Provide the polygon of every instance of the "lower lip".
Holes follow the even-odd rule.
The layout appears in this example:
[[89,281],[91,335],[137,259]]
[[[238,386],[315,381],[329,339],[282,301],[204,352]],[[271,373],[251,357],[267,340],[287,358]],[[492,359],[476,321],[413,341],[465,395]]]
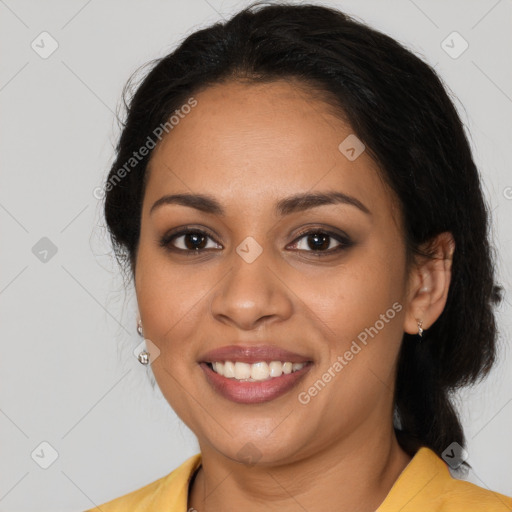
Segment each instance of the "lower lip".
[[283,395],[295,387],[302,378],[310,369],[312,365],[311,363],[306,364],[303,368],[289,374],[284,374],[279,377],[275,377],[264,381],[246,382],[241,382],[233,378],[227,378],[215,372],[205,363],[200,363],[200,366],[205,374],[207,380],[214,390],[225,398],[238,403],[251,404],[265,402],[273,400]]

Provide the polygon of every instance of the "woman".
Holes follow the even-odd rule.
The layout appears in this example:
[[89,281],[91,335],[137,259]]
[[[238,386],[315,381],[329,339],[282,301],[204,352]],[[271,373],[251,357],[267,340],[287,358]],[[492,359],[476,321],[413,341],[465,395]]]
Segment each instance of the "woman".
[[512,499],[451,477],[448,467],[461,468],[465,465],[464,434],[448,393],[487,374],[495,358],[496,328],[493,307],[500,299],[487,232],[488,216],[477,172],[460,119],[434,70],[395,41],[333,9],[317,6],[257,5],[243,10],[230,20],[193,33],[176,50],[158,62],[134,93],[106,187],[105,216],[118,259],[134,282],[140,315],[138,330],[147,343],[138,360],[150,366],[164,397],[197,437],[201,451],[170,474],[142,488],[98,507],[102,511],[332,510],[341,511],[511,511]]

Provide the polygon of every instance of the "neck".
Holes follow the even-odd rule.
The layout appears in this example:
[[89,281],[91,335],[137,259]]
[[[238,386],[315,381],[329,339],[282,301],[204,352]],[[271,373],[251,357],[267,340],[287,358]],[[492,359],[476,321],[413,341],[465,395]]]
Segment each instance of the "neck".
[[400,448],[391,425],[389,430],[372,436],[361,427],[348,438],[344,438],[317,451],[312,455],[295,462],[279,465],[258,465],[247,467],[233,461],[210,448],[201,446],[202,465],[191,487],[188,506],[202,512],[219,510],[230,511],[250,510],[264,506],[265,510],[282,512],[289,510],[317,510],[320,502],[323,510],[359,512],[375,511],[385,498],[395,481],[412,458]]

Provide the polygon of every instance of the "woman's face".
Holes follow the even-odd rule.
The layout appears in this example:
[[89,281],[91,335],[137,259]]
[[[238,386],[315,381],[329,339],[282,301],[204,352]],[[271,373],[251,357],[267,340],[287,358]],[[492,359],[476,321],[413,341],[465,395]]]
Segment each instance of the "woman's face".
[[[229,83],[213,86],[193,96],[198,103],[173,128],[153,153],[143,205],[140,237],[135,274],[136,293],[145,335],[161,352],[151,365],[159,386],[171,406],[198,437],[203,453],[209,449],[236,460],[250,460],[271,464],[297,460],[334,444],[346,442],[348,447],[391,431],[394,370],[404,328],[407,282],[404,241],[391,193],[380,179],[376,165],[352,135],[351,129],[333,114],[323,102],[308,95],[304,88],[282,81],[264,84]],[[295,198],[312,194],[338,195],[349,200],[319,201]],[[188,205],[170,200],[151,207],[163,197],[178,194],[189,196]],[[229,361],[223,370],[228,376],[215,373],[208,363]],[[291,365],[276,362],[306,363],[302,369],[288,374]],[[216,208],[194,196],[207,196]],[[258,381],[239,381],[251,373]],[[209,352],[230,347],[213,355]]]

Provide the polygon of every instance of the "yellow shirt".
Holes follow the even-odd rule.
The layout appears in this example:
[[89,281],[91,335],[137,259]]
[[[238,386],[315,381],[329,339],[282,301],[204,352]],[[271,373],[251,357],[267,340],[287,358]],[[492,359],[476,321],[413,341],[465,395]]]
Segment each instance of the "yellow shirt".
[[[471,483],[453,478],[450,473],[446,464],[429,448],[421,447],[403,471],[376,512],[512,512],[512,498],[480,487]],[[187,512],[187,504],[189,481],[201,463],[201,454],[196,454],[188,459],[176,469],[167,475],[139,489],[85,512]]]

